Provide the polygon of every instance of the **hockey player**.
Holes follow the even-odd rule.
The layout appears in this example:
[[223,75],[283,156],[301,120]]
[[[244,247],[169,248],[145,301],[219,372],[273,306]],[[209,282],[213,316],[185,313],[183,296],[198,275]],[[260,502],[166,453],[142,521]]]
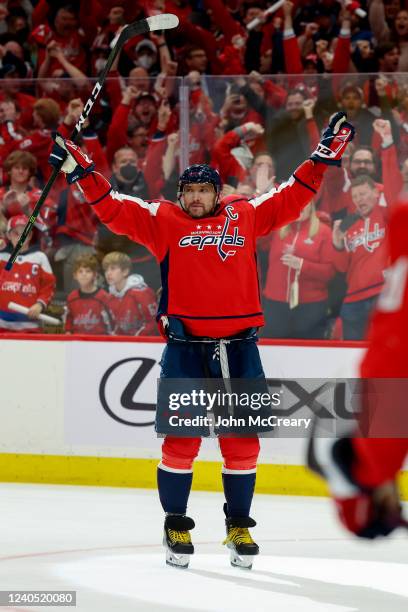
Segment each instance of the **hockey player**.
[[[58,136],[49,163],[56,165],[63,159],[62,171],[66,173],[68,182],[77,182],[98,216],[112,231],[123,234],[149,248],[160,263],[163,289],[157,318],[168,343],[163,355],[161,376],[175,378],[264,378],[256,341],[256,329],[264,324],[259,295],[255,249],[256,238],[296,219],[318,190],[327,164],[340,165],[343,152],[354,133],[354,128],[348,124],[344,113],[338,113],[332,119],[312,157],[298,167],[289,180],[278,188],[251,199],[233,195],[220,199],[221,183],[218,173],[211,167],[199,164],[188,167],[182,174],[179,181],[178,206],[166,201],[145,201],[114,192],[106,179],[94,170],[94,164],[72,143]],[[220,437],[219,442],[224,460],[223,475],[227,537],[225,542],[231,550],[231,563],[249,569],[259,549],[247,529],[256,523],[249,515],[254,489],[259,440],[255,437]],[[167,550],[167,562],[186,568],[194,550],[189,532],[194,526],[194,521],[185,515],[192,481],[192,466],[202,440],[198,437],[166,436],[162,449],[162,460],[158,468],[158,486],[161,503],[166,514],[164,542]]]
[[406,354],[408,339],[408,246],[406,237],[408,233],[408,198],[397,203],[389,222],[388,238],[390,262],[383,291],[377,302],[369,333],[369,346],[361,363],[360,372],[366,392],[362,394],[362,413],[359,423],[371,437],[346,436],[335,439],[312,437],[309,446],[308,461],[311,468],[326,479],[335,502],[340,522],[351,532],[357,536],[370,539],[390,534],[397,526],[408,526],[401,513],[396,477],[408,452],[408,442],[406,414],[406,386],[404,381],[408,378],[408,365]]

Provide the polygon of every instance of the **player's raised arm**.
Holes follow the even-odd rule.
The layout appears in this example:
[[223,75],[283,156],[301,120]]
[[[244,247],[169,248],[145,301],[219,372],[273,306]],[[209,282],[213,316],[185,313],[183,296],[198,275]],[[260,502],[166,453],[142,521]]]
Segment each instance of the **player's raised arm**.
[[267,234],[271,231],[296,220],[305,206],[309,203],[319,190],[325,171],[328,165],[340,166],[342,156],[348,143],[353,139],[355,130],[353,126],[347,122],[346,113],[340,112],[333,116],[320,141],[308,160],[299,166],[288,180],[272,190],[250,200],[255,209],[256,215],[255,231],[257,236]]
[[[56,134],[53,148],[49,158],[49,163],[55,167],[64,159],[61,169],[66,175],[67,182],[71,184],[76,183],[83,193],[88,203],[93,206],[94,211],[102,222],[114,232],[118,234],[122,234],[137,242],[146,246],[154,255],[159,256],[158,237],[158,230],[156,219],[160,206],[160,202],[149,202],[136,197],[124,195],[112,190],[111,183],[95,170],[95,164],[78,146]],[[161,247],[163,247],[163,237],[161,237]]]

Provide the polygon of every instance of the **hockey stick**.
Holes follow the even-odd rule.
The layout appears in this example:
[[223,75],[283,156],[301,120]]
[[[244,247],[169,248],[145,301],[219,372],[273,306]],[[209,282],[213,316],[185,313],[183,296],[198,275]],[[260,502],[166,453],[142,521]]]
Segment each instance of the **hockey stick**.
[[[158,14],[135,22],[124,27],[119,36],[116,43],[111,51],[106,64],[93,89],[89,97],[70,137],[71,141],[75,141],[82,129],[83,124],[89,115],[92,108],[103,86],[112,65],[115,59],[125,43],[134,36],[147,33],[151,31],[170,29],[177,27],[179,21],[177,16],[172,14]],[[10,270],[18,255],[37,218],[41,208],[51,189],[60,171],[63,161],[61,161],[60,167],[54,168],[28,221],[18,242],[14,248],[6,264],[5,269]]]
[[263,12],[261,17],[256,17],[250,22],[246,25],[247,30],[251,31],[253,29],[259,25],[266,17],[272,14],[278,10],[282,7],[285,1],[286,0],[277,0],[274,4],[269,7]]

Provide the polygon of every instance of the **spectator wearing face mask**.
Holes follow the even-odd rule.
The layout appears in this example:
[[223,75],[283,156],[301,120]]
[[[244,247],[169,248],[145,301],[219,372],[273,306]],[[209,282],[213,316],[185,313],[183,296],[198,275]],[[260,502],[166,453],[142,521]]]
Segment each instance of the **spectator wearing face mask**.
[[159,71],[158,58],[158,54],[156,46],[151,40],[147,39],[143,39],[136,45],[135,50],[135,54],[134,63],[136,67],[140,67],[144,69],[148,72],[149,76],[156,76]]
[[129,147],[121,147],[114,155],[112,168],[113,170],[113,175],[111,180],[113,188],[128,195],[139,197],[143,199],[147,199],[149,195],[147,189],[146,183],[143,174],[138,167],[138,159],[134,150]]
[[[160,287],[160,271],[155,259],[145,247],[132,241],[126,237],[112,233],[106,226],[100,225],[98,233],[97,249],[104,254],[114,251],[120,251],[127,254],[132,262],[132,272],[140,274],[145,278],[148,285],[156,290]],[[127,195],[145,199],[149,197],[145,179],[143,173],[139,170],[137,156],[134,150],[129,147],[121,147],[114,155],[112,167],[113,174],[110,181],[114,190]]]

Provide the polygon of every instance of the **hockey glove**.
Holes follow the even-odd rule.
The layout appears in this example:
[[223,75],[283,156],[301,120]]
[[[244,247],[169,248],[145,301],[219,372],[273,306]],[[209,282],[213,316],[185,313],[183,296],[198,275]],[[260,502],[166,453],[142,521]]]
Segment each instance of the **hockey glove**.
[[352,477],[353,465],[355,461],[355,455],[352,445],[351,439],[347,437],[335,439],[320,438],[312,434],[309,444],[307,461],[310,468],[326,480],[335,503],[338,516],[344,527],[359,537],[371,539],[382,536],[388,536],[395,528],[408,525],[402,516],[397,487],[394,480],[370,489],[359,485]]
[[67,182],[70,184],[82,179],[94,170],[95,166],[94,162],[76,145],[71,140],[65,140],[59,133],[54,133],[54,144],[48,160],[49,164],[58,169],[62,170],[66,175]]
[[347,122],[347,118],[345,112],[337,112],[331,119],[329,125],[323,133],[321,140],[317,147],[310,157],[313,161],[317,161],[329,165],[341,166],[341,158],[349,142],[353,140],[355,132],[355,128],[351,124]]

